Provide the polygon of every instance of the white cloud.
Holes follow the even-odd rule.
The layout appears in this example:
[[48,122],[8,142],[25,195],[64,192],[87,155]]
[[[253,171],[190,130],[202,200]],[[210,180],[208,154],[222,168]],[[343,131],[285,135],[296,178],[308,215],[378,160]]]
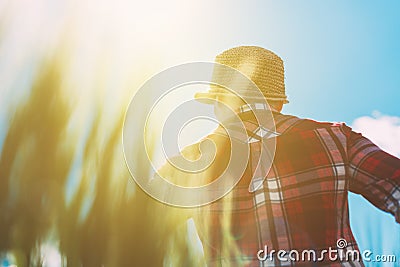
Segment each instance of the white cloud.
[[354,121],[352,126],[354,131],[362,133],[364,136],[368,138],[381,148],[386,151],[396,156],[400,157],[400,117],[384,115],[379,112],[375,111],[371,116],[365,116],[358,118]]

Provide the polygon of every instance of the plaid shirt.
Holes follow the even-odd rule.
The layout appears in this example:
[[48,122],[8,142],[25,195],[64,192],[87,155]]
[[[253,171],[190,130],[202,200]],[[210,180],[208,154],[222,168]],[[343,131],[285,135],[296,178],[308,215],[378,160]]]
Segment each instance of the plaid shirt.
[[[360,134],[354,132],[344,124],[322,123],[273,112],[277,131],[280,135],[276,139],[276,152],[272,166],[262,184],[254,193],[249,192],[249,184],[260,154],[260,142],[250,142],[251,159],[241,180],[232,192],[233,204],[229,210],[222,205],[222,199],[210,204],[211,220],[211,240],[203,241],[203,245],[211,249],[209,266],[330,266],[364,266],[361,258],[341,257],[351,250],[359,251],[350,227],[348,207],[348,191],[362,195],[378,208],[394,215],[396,220],[400,224],[400,160],[382,150]],[[221,259],[223,234],[221,230],[220,219],[224,212],[231,212],[231,234],[235,237],[235,241],[241,252],[241,258]],[[260,129],[258,125],[251,121],[244,121],[247,130],[256,136]],[[256,254],[262,249],[260,256],[265,256],[265,248],[276,251],[272,258],[260,261]],[[329,249],[338,250],[338,240],[346,240],[347,246],[332,255],[333,261],[329,259]],[[316,251],[316,262],[308,261],[307,250]],[[280,249],[287,253],[282,255],[288,260],[278,260],[277,253]],[[296,254],[292,250],[299,252],[299,261],[289,259],[289,255],[295,260]],[[306,261],[302,261],[302,253],[304,253]],[[324,259],[318,260],[322,255]],[[338,259],[334,260],[336,254]]]

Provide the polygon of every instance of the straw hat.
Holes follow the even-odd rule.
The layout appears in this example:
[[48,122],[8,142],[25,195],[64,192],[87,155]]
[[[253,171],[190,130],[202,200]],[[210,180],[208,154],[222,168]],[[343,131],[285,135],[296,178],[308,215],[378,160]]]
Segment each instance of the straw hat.
[[[239,91],[235,90],[238,95],[248,97],[256,102],[259,101],[271,100],[289,102],[285,93],[284,74],[284,67],[282,59],[273,52],[263,48],[255,46],[239,46],[225,51],[217,56],[214,62],[230,67],[239,71],[246,76],[258,87],[261,92],[252,92],[254,86],[247,86],[244,84],[236,85],[235,88],[241,88]],[[196,93],[194,98],[201,102],[211,104],[216,100],[225,99],[236,96],[228,90],[221,86],[214,85],[210,85],[210,90],[205,93]],[[223,68],[219,68],[215,67],[213,73],[212,81],[218,84],[228,84],[236,79],[232,76],[232,72],[229,74],[222,73]],[[260,99],[261,93],[264,99]]]

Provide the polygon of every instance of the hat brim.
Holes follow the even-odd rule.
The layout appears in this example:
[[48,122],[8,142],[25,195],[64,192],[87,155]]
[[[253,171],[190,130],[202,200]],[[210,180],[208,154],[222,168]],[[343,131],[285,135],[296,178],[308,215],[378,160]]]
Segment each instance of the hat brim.
[[[213,93],[207,92],[205,93],[199,92],[194,95],[194,98],[199,102],[205,104],[213,104],[217,102],[218,102],[218,98],[230,98],[228,97],[236,98],[237,96],[231,94],[223,93],[211,92]],[[290,102],[286,98],[272,97],[265,97],[267,98],[260,99],[256,99],[254,100],[269,101],[267,100],[274,101],[283,101],[285,105],[286,104]]]

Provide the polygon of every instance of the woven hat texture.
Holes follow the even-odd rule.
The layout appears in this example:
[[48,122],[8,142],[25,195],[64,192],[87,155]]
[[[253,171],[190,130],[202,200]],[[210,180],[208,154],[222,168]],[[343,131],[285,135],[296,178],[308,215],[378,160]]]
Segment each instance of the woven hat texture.
[[[284,103],[288,103],[287,97],[285,92],[284,73],[284,65],[282,59],[270,50],[255,46],[240,46],[225,51],[216,57],[215,62],[221,64],[228,66],[239,71],[246,76],[258,87],[265,99],[269,100],[284,101]],[[214,81],[218,84],[231,84],[238,81],[242,83],[244,79],[236,79],[232,76],[234,72],[227,72],[222,68],[216,68],[213,73],[212,81]],[[220,86],[211,85],[210,90],[206,93],[199,93],[194,97],[199,98],[205,97],[214,99],[220,96],[231,94],[228,90]],[[260,93],[252,91],[255,86],[249,86],[245,84],[236,84],[234,88],[241,88],[237,93],[242,96],[253,97],[256,99],[260,97]]]

